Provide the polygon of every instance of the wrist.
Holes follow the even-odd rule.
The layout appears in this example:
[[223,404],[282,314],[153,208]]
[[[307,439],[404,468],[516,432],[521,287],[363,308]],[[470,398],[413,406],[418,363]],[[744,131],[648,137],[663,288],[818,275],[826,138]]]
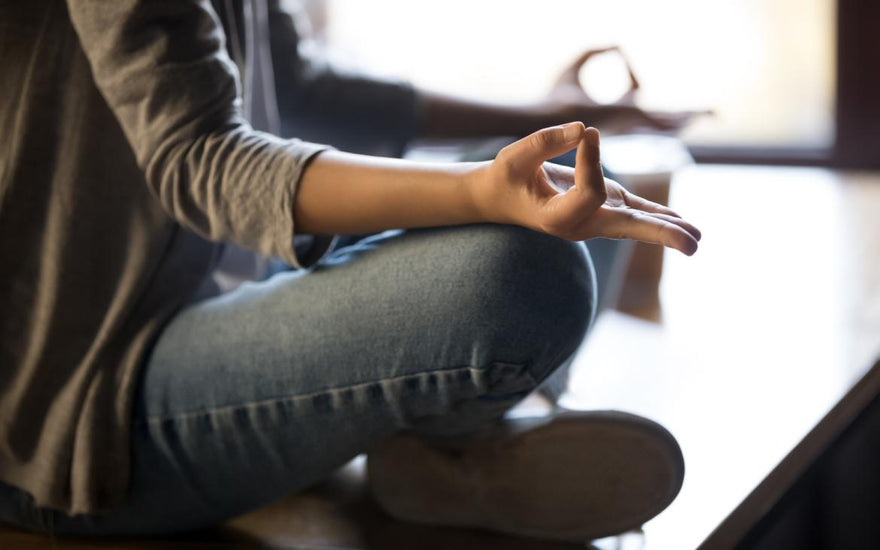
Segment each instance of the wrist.
[[493,192],[491,188],[491,175],[490,171],[491,161],[486,162],[468,163],[468,167],[463,174],[463,181],[469,207],[476,223],[498,223],[498,213],[494,211],[496,206],[492,199]]
[[514,199],[511,193],[511,187],[504,184],[498,165],[496,161],[487,161],[474,164],[467,174],[467,187],[470,191],[473,210],[478,221],[482,223],[510,224],[517,225],[521,224],[516,215],[516,209],[512,206]]

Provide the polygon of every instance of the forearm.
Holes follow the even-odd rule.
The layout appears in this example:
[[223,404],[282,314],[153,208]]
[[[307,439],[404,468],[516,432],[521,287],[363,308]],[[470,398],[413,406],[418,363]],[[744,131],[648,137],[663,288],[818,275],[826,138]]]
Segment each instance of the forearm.
[[448,164],[428,164],[350,154],[334,151],[328,151],[318,155],[304,172],[297,191],[294,208],[297,232],[316,234],[354,234],[375,232],[387,229],[441,226],[480,222],[485,221],[477,208],[473,197],[472,178],[476,165],[468,163]]
[[[492,162],[433,165],[355,155],[331,151],[319,154],[305,171],[294,196],[294,215],[298,231],[313,234],[364,233],[393,228],[411,228],[484,222],[514,224],[551,234],[566,239],[580,241],[595,237],[632,238],[673,247],[689,255],[696,251],[701,233],[669,209],[630,194],[613,181],[604,179],[599,158],[599,133],[578,122],[541,130],[504,148]],[[544,162],[576,147],[577,158],[574,170]]]
[[612,105],[578,105],[547,101],[520,105],[491,103],[451,96],[420,90],[419,95],[422,108],[423,124],[421,130],[422,137],[445,138],[458,138],[488,136],[524,136],[542,128],[579,120],[588,125],[601,126],[626,114],[631,108]]

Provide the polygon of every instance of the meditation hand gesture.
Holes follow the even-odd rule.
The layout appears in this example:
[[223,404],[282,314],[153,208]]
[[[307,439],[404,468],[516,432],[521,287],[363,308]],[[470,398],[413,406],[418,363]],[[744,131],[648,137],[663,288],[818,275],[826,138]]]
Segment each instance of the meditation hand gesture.
[[[606,132],[624,133],[633,131],[638,128],[648,128],[655,131],[670,132],[677,132],[681,130],[697,116],[708,114],[708,111],[645,111],[636,105],[636,94],[640,88],[640,84],[626,57],[617,46],[586,51],[564,69],[543,101],[542,109],[552,114],[560,120],[588,120],[600,127]],[[583,87],[580,78],[580,71],[589,60],[597,56],[614,52],[621,57],[629,77],[629,89],[619,98],[610,104],[603,104],[593,99]]]
[[[474,200],[486,219],[498,223],[516,224],[570,240],[584,240],[596,237],[637,240],[665,245],[691,256],[697,249],[701,232],[670,209],[632,194],[615,181],[604,178],[599,157],[599,132],[594,128],[585,128],[581,122],[573,122],[566,125],[542,129],[502,149],[494,161],[483,166],[475,172]],[[574,169],[544,162],[576,148],[576,165]]]

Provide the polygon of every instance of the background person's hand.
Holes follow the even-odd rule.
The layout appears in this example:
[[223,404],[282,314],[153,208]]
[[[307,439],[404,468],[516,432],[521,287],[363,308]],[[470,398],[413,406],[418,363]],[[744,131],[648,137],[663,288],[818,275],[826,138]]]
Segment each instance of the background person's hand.
[[[645,128],[657,131],[670,132],[679,132],[695,117],[708,112],[704,111],[646,111],[637,106],[635,102],[636,92],[640,89],[640,84],[628,61],[617,45],[586,51],[564,69],[543,101],[543,109],[559,120],[586,120],[608,131],[619,133],[631,132],[639,128]],[[603,104],[593,99],[584,88],[580,79],[580,70],[594,56],[616,52],[621,58],[628,74],[629,86],[625,93],[612,103]]]
[[[696,251],[701,234],[699,230],[670,209],[629,193],[615,181],[604,178],[599,157],[599,132],[594,128],[585,129],[581,122],[572,122],[565,125],[542,129],[502,149],[495,160],[478,168],[475,173],[474,198],[478,208],[486,219],[493,222],[516,224],[570,240],[585,240],[596,237],[630,239],[667,246],[691,256]],[[544,162],[577,147],[576,164],[574,169]]]
[[583,53],[565,68],[559,76],[548,94],[548,98],[591,106],[597,106],[602,104],[593,99],[583,87],[580,78],[581,69],[591,59],[599,55],[614,52],[621,57],[628,74],[629,86],[624,94],[611,104],[618,105],[634,105],[635,93],[640,87],[639,82],[627,60],[618,46],[612,46],[589,50]]

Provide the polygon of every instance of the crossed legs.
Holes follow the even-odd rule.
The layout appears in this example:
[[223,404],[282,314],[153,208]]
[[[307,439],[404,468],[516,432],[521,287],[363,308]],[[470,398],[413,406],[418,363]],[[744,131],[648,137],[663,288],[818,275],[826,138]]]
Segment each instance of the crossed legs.
[[21,522],[32,529],[81,534],[155,534],[208,526],[314,484],[359,453],[366,452],[386,438],[404,431],[435,437],[465,435],[498,419],[571,356],[584,336],[595,310],[595,278],[586,247],[514,226],[472,225],[449,228],[395,231],[374,235],[337,251],[309,270],[281,273],[260,283],[246,283],[234,292],[197,303],[180,312],[164,330],[146,364],[138,390],[133,421],[133,464],[130,501],[121,509],[102,516],[69,517],[44,510],[31,510]]

